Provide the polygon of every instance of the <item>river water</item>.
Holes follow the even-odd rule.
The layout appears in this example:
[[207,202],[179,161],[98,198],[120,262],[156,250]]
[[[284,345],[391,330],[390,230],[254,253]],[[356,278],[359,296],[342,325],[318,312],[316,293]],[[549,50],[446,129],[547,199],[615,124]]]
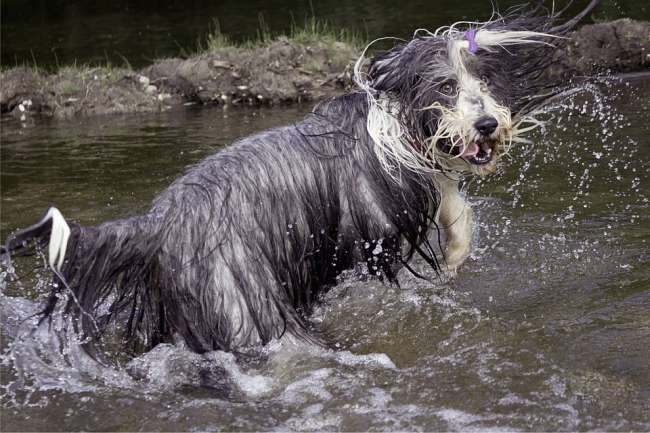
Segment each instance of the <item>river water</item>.
[[[46,272],[41,268],[31,272],[38,260],[17,260],[19,282],[5,283],[0,301],[2,317],[1,430],[457,430],[650,430],[650,296],[648,187],[650,180],[650,81],[602,87],[604,93],[586,92],[545,115],[547,128],[531,136],[534,144],[517,144],[500,173],[467,185],[478,223],[472,256],[453,280],[419,281],[402,274],[400,289],[349,272],[323,299],[312,319],[338,350],[272,345],[263,359],[237,363],[229,353],[192,354],[180,344],[159,346],[147,354],[117,366],[99,367],[73,350],[62,352],[46,333],[28,334],[35,300],[42,294]],[[296,106],[287,108],[233,109],[185,109],[161,114],[97,117],[67,121],[2,119],[2,213],[0,236],[31,223],[47,205],[56,204],[68,218],[86,225],[139,212],[184,169],[243,135],[299,119],[310,107]]]

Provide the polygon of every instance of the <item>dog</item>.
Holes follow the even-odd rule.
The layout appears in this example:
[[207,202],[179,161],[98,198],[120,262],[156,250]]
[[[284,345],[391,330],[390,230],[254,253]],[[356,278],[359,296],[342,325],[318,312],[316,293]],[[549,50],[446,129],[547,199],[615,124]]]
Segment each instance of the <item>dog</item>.
[[[470,254],[473,216],[459,186],[464,176],[485,176],[495,168],[512,143],[538,124],[533,114],[562,89],[541,73],[552,59],[553,45],[597,4],[593,0],[579,15],[558,25],[560,13],[540,13],[540,7],[513,12],[482,23],[460,23],[431,32],[417,30],[414,37],[368,60],[365,49],[353,68],[357,91],[319,103],[303,120],[242,139],[196,165],[155,198],[148,214],[110,221],[91,228],[68,222],[57,208],[52,207],[32,226],[10,235],[2,249],[3,256],[32,254],[46,246],[53,277],[49,296],[41,313],[41,324],[58,311],[71,320],[76,331],[84,337],[86,351],[93,357],[101,357],[99,342],[111,326],[120,332],[124,349],[135,355],[180,336],[194,352],[222,350],[242,353],[283,337],[318,342],[307,318],[320,293],[335,282],[341,271],[363,263],[371,274],[394,283],[399,269],[404,267],[422,278],[408,263],[417,254],[436,272],[457,270]],[[442,258],[434,242],[444,230],[447,239]]]

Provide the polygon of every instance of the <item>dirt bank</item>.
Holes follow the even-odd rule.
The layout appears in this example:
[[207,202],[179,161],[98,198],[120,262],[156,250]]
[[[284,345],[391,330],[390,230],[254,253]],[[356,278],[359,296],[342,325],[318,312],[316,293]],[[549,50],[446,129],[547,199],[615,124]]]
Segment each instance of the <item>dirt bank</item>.
[[[2,113],[21,117],[36,113],[59,117],[97,114],[157,111],[190,104],[274,104],[313,100],[342,93],[351,83],[350,71],[352,63],[359,53],[359,49],[348,43],[331,41],[301,42],[281,37],[261,46],[245,48],[232,46],[214,49],[188,59],[164,59],[139,71],[116,68],[66,67],[53,74],[42,73],[32,68],[14,68],[0,73],[0,108]],[[556,61],[550,73],[566,76],[608,73],[650,71],[650,23],[623,19],[615,21],[584,26],[573,34],[571,42],[564,48],[556,52]]]
[[584,26],[573,33],[569,44],[563,49],[557,51],[555,55],[556,61],[552,68],[554,73],[567,76],[576,75],[592,75],[605,73],[650,72],[650,22],[622,19],[614,21]]
[[359,50],[343,42],[329,42],[301,43],[281,37],[263,46],[250,48],[226,47],[204,53],[188,59],[171,58],[161,60],[139,71],[117,68],[95,67],[66,67],[53,74],[44,74],[28,67],[14,68],[0,74],[0,108],[2,112],[22,116],[32,113],[42,113],[59,117],[96,114],[157,111],[185,104],[273,104],[317,99],[340,92],[350,81],[348,67]]

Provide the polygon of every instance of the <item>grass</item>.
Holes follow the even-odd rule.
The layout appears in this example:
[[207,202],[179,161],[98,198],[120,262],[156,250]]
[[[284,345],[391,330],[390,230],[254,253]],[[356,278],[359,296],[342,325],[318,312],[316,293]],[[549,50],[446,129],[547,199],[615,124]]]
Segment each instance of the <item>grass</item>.
[[360,33],[344,29],[336,29],[326,21],[313,17],[307,18],[302,25],[297,25],[293,19],[288,33],[273,33],[266,24],[262,15],[259,15],[259,27],[254,38],[241,41],[236,41],[228,35],[222,32],[219,20],[214,20],[209,32],[205,39],[197,43],[199,53],[207,51],[213,51],[236,48],[255,48],[265,46],[280,38],[285,38],[297,43],[306,44],[321,43],[332,44],[336,42],[343,42],[356,49],[361,49],[366,43],[366,39]]
[[306,20],[302,26],[297,26],[293,22],[289,36],[290,39],[300,43],[306,43],[323,42],[327,43],[342,42],[348,44],[354,48],[361,49],[367,44],[367,37],[363,37],[360,33],[343,28],[336,29],[331,24],[326,21],[320,20],[312,16]]
[[0,73],[4,73],[17,68],[25,68],[30,69],[36,76],[47,76],[67,73],[70,74],[72,70],[74,75],[84,75],[90,72],[99,70],[106,71],[109,75],[115,72],[125,70],[133,71],[135,70],[127,59],[119,53],[116,54],[122,59],[123,65],[119,65],[110,61],[107,56],[105,61],[94,63],[89,62],[79,63],[75,60],[69,64],[59,64],[57,59],[56,65],[43,66],[37,63],[36,59],[33,57],[31,61],[24,61],[22,64],[17,62],[13,65],[0,65]]
[[207,36],[205,41],[206,45],[204,46],[199,39],[198,46],[198,51],[214,51],[218,50],[233,47],[237,45],[228,35],[224,34],[221,30],[220,22],[216,19],[214,19],[210,30]]

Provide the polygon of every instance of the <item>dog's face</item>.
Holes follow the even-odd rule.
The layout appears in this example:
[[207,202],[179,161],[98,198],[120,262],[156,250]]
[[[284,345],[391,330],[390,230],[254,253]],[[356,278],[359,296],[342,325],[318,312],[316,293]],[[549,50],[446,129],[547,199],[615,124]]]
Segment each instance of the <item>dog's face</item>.
[[488,75],[479,73],[474,64],[479,59],[467,58],[461,67],[451,64],[453,73],[440,91],[450,95],[444,105],[439,101],[433,101],[430,106],[437,116],[437,124],[428,139],[429,156],[445,169],[484,175],[494,171],[498,160],[508,149],[512,136],[512,120],[510,110],[500,102],[490,85],[492,81]]
[[[535,37],[549,37],[545,34],[525,31],[511,31],[480,29],[469,34],[450,28],[441,35],[431,33],[394,48],[374,58],[368,72],[370,87],[378,96],[370,103],[380,107],[370,117],[368,128],[381,150],[407,167],[432,164],[440,169],[483,175],[493,172],[500,157],[505,154],[518,130],[513,125],[513,112],[519,109],[522,81],[528,78],[517,75],[522,69],[518,63],[515,67],[519,70],[509,70],[507,57],[521,58],[515,54],[518,47],[540,42]],[[404,140],[410,141],[418,156],[407,155]],[[389,135],[395,130],[405,139]]]

